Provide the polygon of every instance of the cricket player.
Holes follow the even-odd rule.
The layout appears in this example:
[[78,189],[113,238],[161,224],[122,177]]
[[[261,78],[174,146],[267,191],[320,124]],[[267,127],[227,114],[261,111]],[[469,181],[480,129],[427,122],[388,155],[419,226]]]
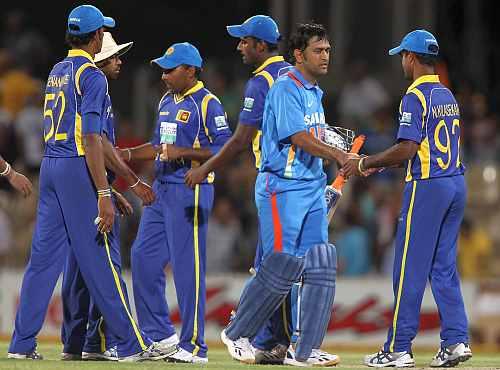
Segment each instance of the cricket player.
[[[251,146],[255,156],[255,163],[257,171],[261,165],[262,119],[265,99],[270,88],[278,77],[288,71],[291,67],[278,52],[278,44],[281,38],[277,24],[271,17],[264,15],[256,15],[246,20],[243,24],[227,26],[227,31],[231,36],[239,38],[237,49],[241,53],[244,64],[253,65],[255,69],[252,76],[246,84],[242,109],[239,116],[239,123],[234,134],[218,153],[200,166],[187,172],[186,177],[186,183],[192,187],[201,182],[213,171],[228,163],[244,150]],[[290,304],[284,303],[282,309],[277,311],[265,325],[253,341],[253,345],[256,349],[255,363],[268,364],[282,363],[289,345],[292,328],[290,322]],[[254,268],[257,270],[261,260],[262,249],[259,243],[257,249]]]
[[407,163],[404,196],[396,237],[396,245],[393,275],[393,287],[395,300],[393,321],[388,333],[387,341],[380,352],[365,357],[364,364],[374,367],[406,367],[415,366],[411,345],[418,331],[420,307],[427,281],[430,281],[433,294],[438,307],[441,324],[441,347],[429,366],[436,367],[451,367],[472,357],[468,335],[468,326],[456,263],[458,233],[464,212],[466,199],[466,187],[464,179],[464,168],[460,154],[460,111],[456,100],[448,88],[441,84],[434,68],[439,49],[437,40],[429,31],[415,30],[406,35],[398,46],[389,51],[389,55],[401,55],[404,77],[412,82],[402,99],[399,112],[399,128],[396,144],[383,152],[359,159],[351,159],[342,171],[348,176],[359,174],[373,168],[395,166]]
[[101,135],[106,104],[107,82],[103,73],[94,65],[93,58],[102,46],[104,27],[115,27],[113,18],[105,17],[99,9],[90,5],[81,5],[72,10],[68,18],[66,39],[71,48],[67,57],[53,67],[47,82],[44,109],[44,130],[45,150],[40,173],[40,197],[30,259],[23,280],[14,331],[9,349],[8,357],[16,359],[43,359],[36,349],[36,336],[42,326],[49,301],[69,248],[74,255],[86,286],[110,329],[117,338],[117,352],[121,361],[138,361],[164,358],[167,354],[158,349],[139,329],[131,315],[123,282],[113,263],[111,254],[112,234],[107,235],[112,229],[115,213],[104,165]]
[[14,170],[8,162],[6,162],[0,155],[0,177],[4,177],[8,180],[12,187],[22,194],[24,197],[28,197],[32,192],[32,185],[30,181],[22,174]]
[[[171,45],[162,57],[153,60],[152,64],[162,70],[162,79],[169,90],[161,99],[158,106],[158,120],[151,142],[122,152],[125,158],[133,160],[142,159],[155,160],[156,173],[153,188],[157,196],[155,202],[143,212],[136,240],[133,245],[131,259],[135,304],[139,322],[147,334],[166,348],[176,347],[177,351],[168,357],[168,361],[190,363],[207,363],[207,347],[204,341],[204,320],[206,293],[205,281],[207,224],[214,197],[213,174],[192,189],[184,184],[184,177],[187,171],[205,161],[220,150],[231,135],[223,108],[219,100],[199,80],[202,64],[200,53],[192,44],[184,42]],[[179,340],[170,319],[165,294],[165,269],[168,264],[172,269],[182,322]]]
[[322,158],[337,161],[342,165],[347,161],[348,154],[336,148],[328,146],[319,139],[325,123],[324,112],[321,101],[323,94],[317,83],[317,79],[327,74],[330,54],[330,45],[325,28],[317,24],[301,24],[292,36],[290,42],[290,52],[294,61],[294,67],[274,83],[266,98],[262,126],[262,161],[256,183],[255,194],[263,252],[263,258],[256,275],[247,285],[243,292],[234,318],[221,333],[221,338],[233,358],[250,363],[254,362],[253,349],[247,339],[254,337],[261,326],[283,302],[297,281],[302,281],[297,319],[300,323],[296,328],[298,335],[295,351],[288,351],[284,364],[298,366],[333,366],[339,362],[339,357],[319,350],[330,318],[334,298],[336,274],[336,249],[328,241],[325,195],[326,177],[322,167]]
[[[63,314],[62,341],[64,345],[62,360],[118,360],[116,349],[116,339],[108,329],[99,310],[90,296],[73,253],[69,253],[64,270],[64,276],[62,290]],[[128,183],[133,193],[141,199],[145,205],[151,204],[154,199],[154,194],[150,186],[144,183],[124,162],[115,146],[115,127],[113,110],[109,93],[106,96],[105,118],[102,135],[104,157],[106,166],[108,183],[114,183],[116,173],[122,176]],[[119,76],[122,63],[121,58],[132,46],[133,42],[117,45],[110,32],[104,32],[102,50],[94,56],[94,63],[105,75],[107,79],[116,80]],[[108,236],[110,243],[112,260],[117,272],[121,272],[119,236],[119,214]],[[113,191],[114,202],[121,215],[131,215],[132,207],[124,197],[118,191]]]

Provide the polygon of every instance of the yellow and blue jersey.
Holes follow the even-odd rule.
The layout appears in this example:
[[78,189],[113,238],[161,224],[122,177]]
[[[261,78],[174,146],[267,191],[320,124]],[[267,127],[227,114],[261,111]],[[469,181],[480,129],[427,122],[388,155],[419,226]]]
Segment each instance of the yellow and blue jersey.
[[84,155],[83,134],[102,132],[102,125],[98,127],[93,127],[82,119],[85,114],[94,113],[101,117],[100,123],[105,114],[106,104],[106,97],[108,93],[107,81],[105,76],[95,65],[91,56],[83,50],[75,49],[69,51],[67,57],[55,65],[49,75],[45,92],[43,130],[45,145],[45,157],[74,157]]
[[[161,132],[167,127],[174,127],[175,137],[175,145],[180,147],[207,148],[214,154],[218,152],[231,135],[225,112],[218,98],[205,88],[202,82],[198,81],[196,85],[182,95],[168,93],[161,99],[159,104],[157,124],[151,142],[155,146],[160,145]],[[157,158],[155,162],[157,180],[172,183],[184,183],[184,175],[189,169],[200,165],[198,161],[185,160],[168,162],[162,161]],[[214,177],[213,172],[203,183],[213,183]]]
[[407,163],[406,181],[461,175],[465,172],[460,156],[460,112],[457,102],[450,90],[441,84],[437,75],[424,75],[417,79],[408,89],[400,104],[399,117],[399,127],[397,140],[411,140],[419,144],[418,153]]
[[[109,94],[110,93],[106,94],[104,110],[103,112],[104,116],[102,117],[103,121],[102,133],[105,134],[107,138],[113,146],[116,146],[115,128],[114,121],[114,116],[111,99]],[[106,169],[108,183],[112,184],[116,178],[116,174],[112,171],[110,169]]]
[[261,142],[262,130],[261,130],[264,107],[265,100],[269,90],[276,79],[291,68],[290,64],[286,62],[282,56],[274,56],[269,58],[253,72],[254,76],[247,82],[245,89],[243,106],[239,116],[239,123],[243,125],[253,126],[257,129],[257,133],[253,139],[252,146],[255,158],[257,170],[260,166],[261,158]]
[[312,156],[303,150],[294,146],[291,142],[290,137],[298,132],[307,131],[319,138],[326,122],[321,100],[323,93],[318,85],[314,85],[307,81],[297,69],[293,68],[277,80],[269,91],[265,104],[262,127],[262,163],[259,171],[272,173],[281,178],[299,180],[323,180],[325,176],[321,158]]

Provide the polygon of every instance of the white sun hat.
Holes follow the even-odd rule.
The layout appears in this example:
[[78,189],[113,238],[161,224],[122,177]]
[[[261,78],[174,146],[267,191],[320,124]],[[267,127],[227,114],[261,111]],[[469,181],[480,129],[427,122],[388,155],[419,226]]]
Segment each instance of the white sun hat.
[[95,55],[94,60],[95,63],[100,62],[116,54],[120,56],[126,53],[132,46],[134,42],[130,42],[123,44],[117,45],[110,32],[104,32],[103,42],[102,47],[100,52]]

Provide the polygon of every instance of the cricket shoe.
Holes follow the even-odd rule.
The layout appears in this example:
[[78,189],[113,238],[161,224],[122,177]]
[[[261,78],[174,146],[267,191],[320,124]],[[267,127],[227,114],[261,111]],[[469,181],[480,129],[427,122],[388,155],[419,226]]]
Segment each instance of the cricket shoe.
[[208,363],[208,358],[194,355],[186,350],[179,346],[177,346],[177,350],[169,355],[165,358],[165,361],[169,362],[180,363],[192,363],[203,364]]
[[232,340],[226,336],[225,329],[221,333],[221,340],[226,346],[231,357],[236,360],[248,364],[255,364],[255,355],[253,346],[249,342],[248,338],[240,338],[236,340]]
[[165,358],[177,349],[174,349],[168,352],[160,349],[158,343],[153,342],[149,347],[142,351],[133,355],[128,356],[124,357],[118,359],[119,362],[132,362],[153,361],[157,361]]
[[61,360],[64,361],[81,361],[82,359],[82,354],[67,353],[63,352],[61,354]]
[[82,360],[87,361],[118,361],[119,359],[117,351],[117,347],[115,346],[103,352],[82,352]]
[[364,364],[370,367],[415,367],[415,362],[412,353],[407,351],[399,352],[386,352],[383,350],[381,350],[377,353],[365,356],[364,360]]
[[32,352],[28,353],[8,353],[7,359],[11,359],[28,360],[42,360],[44,359],[42,355],[37,352],[36,347]]
[[295,356],[295,352],[292,346],[290,345],[283,363],[285,365],[300,367],[332,367],[337,365],[340,361],[340,357],[337,355],[328,353],[319,349],[313,349],[309,357],[306,361],[301,361],[297,360]]
[[175,351],[177,350],[176,346],[178,345],[179,341],[178,337],[175,333],[169,337],[165,338],[158,342],[157,343],[159,348],[164,351],[169,352]]
[[459,343],[446,347],[441,347],[438,351],[436,355],[433,359],[430,364],[431,367],[453,367],[457,366],[460,362],[464,362],[468,360],[472,357],[471,349],[468,343]]
[[270,365],[282,365],[287,353],[287,346],[282,344],[278,344],[270,350],[265,350],[255,349],[255,364]]

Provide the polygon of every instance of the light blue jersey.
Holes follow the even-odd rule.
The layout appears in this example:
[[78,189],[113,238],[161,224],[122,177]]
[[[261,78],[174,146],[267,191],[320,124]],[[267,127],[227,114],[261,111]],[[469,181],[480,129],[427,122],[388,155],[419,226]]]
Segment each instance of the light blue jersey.
[[321,158],[312,156],[301,149],[292,145],[290,137],[298,132],[307,131],[319,138],[325,123],[324,112],[321,101],[323,93],[319,87],[308,82],[297,69],[293,68],[285,75],[279,78],[271,88],[267,97],[264,109],[262,128],[263,133],[262,146],[262,163],[260,169],[261,173],[271,173],[281,178],[308,181],[321,179],[325,177]]

